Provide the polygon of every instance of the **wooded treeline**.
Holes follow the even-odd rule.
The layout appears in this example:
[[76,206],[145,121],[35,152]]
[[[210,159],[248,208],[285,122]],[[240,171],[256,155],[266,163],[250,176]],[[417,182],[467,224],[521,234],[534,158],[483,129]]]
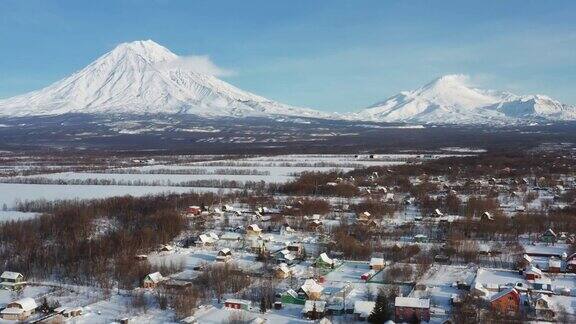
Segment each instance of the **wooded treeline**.
[[25,273],[28,278],[39,278],[48,279],[52,276],[75,283],[91,283],[95,281],[104,286],[116,281],[127,288],[135,286],[151,268],[147,262],[138,263],[135,259],[136,254],[145,253],[171,241],[187,227],[187,221],[179,211],[190,205],[211,205],[223,199],[213,193],[161,196],[151,196],[136,198],[130,196],[86,201],[65,201],[28,205],[27,211],[47,212],[36,218],[23,221],[13,221],[0,224],[0,257],[2,268]]

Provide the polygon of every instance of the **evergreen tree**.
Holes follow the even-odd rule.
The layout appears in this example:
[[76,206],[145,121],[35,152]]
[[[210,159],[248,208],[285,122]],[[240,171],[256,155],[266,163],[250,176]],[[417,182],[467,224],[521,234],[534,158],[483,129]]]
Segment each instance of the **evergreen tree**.
[[375,306],[372,312],[368,318],[368,322],[373,323],[381,324],[390,319],[391,315],[391,311],[389,305],[388,297],[383,289],[381,289],[378,294],[376,301]]

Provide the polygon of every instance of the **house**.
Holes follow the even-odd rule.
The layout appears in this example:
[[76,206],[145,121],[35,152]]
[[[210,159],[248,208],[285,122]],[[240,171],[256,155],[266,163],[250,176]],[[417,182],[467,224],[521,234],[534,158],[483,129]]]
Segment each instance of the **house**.
[[167,244],[163,244],[162,246],[161,244],[159,251],[164,252],[168,252],[173,250],[173,247],[172,246]]
[[317,231],[321,229],[323,224],[322,221],[318,220],[313,220],[308,223],[308,229],[311,231]]
[[509,287],[501,291],[490,298],[490,305],[493,310],[499,312],[503,314],[518,314],[520,307],[520,295],[518,291],[513,287]]
[[371,270],[361,275],[361,280],[367,281],[371,279],[376,273],[376,271],[375,270]]
[[69,308],[65,307],[59,307],[55,309],[54,308],[54,313],[59,314],[60,314],[65,318],[69,318],[78,316],[82,315],[83,311],[82,307]]
[[301,312],[304,317],[315,320],[324,317],[325,313],[326,306],[326,302],[324,301],[312,300],[307,300],[305,303],[303,308]]
[[420,321],[430,321],[430,299],[409,297],[396,297],[394,307],[395,305],[395,317],[396,321],[401,322],[410,322],[415,320]]
[[287,265],[288,264],[282,263],[281,264],[277,266],[274,270],[275,277],[280,279],[284,279],[290,276],[291,272],[291,271]]
[[24,321],[31,315],[32,315],[37,307],[35,300],[33,298],[27,297],[12,302],[8,304],[5,309],[0,312],[0,317],[5,320]]
[[540,235],[539,239],[541,242],[550,243],[556,243],[557,241],[557,235],[553,230],[549,228],[549,229],[544,232],[544,233]]
[[0,276],[0,285],[2,288],[15,290],[23,287],[26,283],[24,280],[24,276],[21,273],[9,271],[4,271]]
[[522,269],[524,269],[528,267],[532,264],[533,260],[533,258],[526,254],[524,254],[522,258],[519,262],[519,267]]
[[328,257],[326,253],[322,253],[316,260],[315,263],[316,267],[322,268],[326,268],[326,269],[330,268],[334,268],[335,262],[334,260]]
[[245,310],[250,310],[251,306],[251,302],[247,300],[237,299],[228,299],[224,301],[224,307],[232,309]]
[[430,216],[433,217],[443,217],[444,215],[439,209],[435,209]]
[[551,273],[560,273],[561,269],[561,260],[555,257],[551,257],[548,262],[548,272]]
[[374,270],[378,271],[383,269],[384,267],[384,259],[382,258],[371,258],[369,265],[370,270]]
[[494,219],[494,217],[490,212],[486,211],[481,215],[480,220],[484,222],[487,221],[493,221]]
[[217,253],[216,260],[218,262],[227,262],[231,259],[232,255],[231,250],[228,248],[223,248]]
[[360,222],[367,222],[372,219],[372,214],[366,211],[358,214],[357,215],[357,221]]
[[277,252],[276,251],[275,258],[277,263],[285,263],[289,265],[293,264],[295,259],[296,259],[295,255],[287,249],[284,249]]
[[423,243],[429,242],[428,241],[428,237],[426,235],[420,234],[418,234],[414,236],[414,242]]
[[162,273],[159,272],[153,272],[155,273],[148,274],[143,280],[143,287],[146,288],[156,288],[158,284],[164,280],[166,279],[160,274]]
[[532,283],[532,287],[534,292],[537,292],[545,294],[553,294],[552,283],[552,281],[548,278],[541,278],[539,279],[535,279]]
[[281,295],[281,301],[282,303],[291,304],[295,304],[304,305],[306,300],[305,298],[300,298],[297,292],[292,289],[288,289],[285,293]]
[[359,321],[363,321],[367,320],[367,319],[372,312],[375,306],[375,302],[373,301],[355,301],[354,304],[354,314],[355,320]]
[[566,272],[575,273],[576,273],[576,259],[574,258],[570,259],[566,262]]
[[533,300],[532,305],[536,315],[539,318],[543,318],[547,320],[553,320],[555,313],[553,309],[553,304],[550,297],[544,294],[537,294]]
[[210,245],[215,243],[220,238],[214,233],[211,232],[207,234],[201,234],[198,239],[197,242],[197,244],[202,245]]
[[542,278],[543,274],[541,270],[532,265],[530,265],[524,272],[524,276],[526,280],[533,280],[537,279]]
[[200,215],[202,211],[201,207],[197,206],[189,206],[187,209],[187,216],[196,216]]
[[481,283],[477,282],[475,282],[470,291],[473,296],[480,297],[484,297],[488,296],[489,292]]
[[303,299],[313,300],[317,300],[321,298],[321,294],[324,288],[313,279],[307,279],[298,291],[298,298]]
[[251,224],[253,225],[248,225],[246,228],[246,235],[249,236],[257,236],[261,235],[262,231],[262,229],[256,224]]
[[286,249],[295,255],[299,256],[302,252],[302,245],[298,243],[291,243],[286,245]]

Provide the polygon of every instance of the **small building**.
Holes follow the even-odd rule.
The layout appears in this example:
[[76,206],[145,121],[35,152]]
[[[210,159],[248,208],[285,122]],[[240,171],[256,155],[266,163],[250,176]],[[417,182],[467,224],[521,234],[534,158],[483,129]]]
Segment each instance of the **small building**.
[[146,288],[156,288],[158,284],[164,280],[166,280],[165,279],[160,272],[153,272],[155,273],[148,274],[143,280],[143,287]]
[[326,253],[322,253],[316,260],[315,263],[316,267],[329,269],[334,268],[335,262],[333,259],[329,258],[327,254]]
[[292,289],[290,289],[281,295],[281,302],[285,304],[293,304],[304,305],[306,300],[305,298],[300,298],[297,292]]
[[219,236],[214,233],[211,232],[206,234],[201,234],[196,242],[196,244],[201,245],[211,245],[215,243],[215,242],[219,240]]
[[0,314],[1,318],[6,320],[21,321],[25,321],[28,317],[34,313],[37,306],[36,302],[33,298],[27,297],[12,302],[7,304],[6,308],[1,311]]
[[372,218],[372,214],[366,211],[358,214],[357,215],[357,221],[360,222],[367,222],[371,220]]
[[4,271],[0,276],[0,286],[5,289],[10,289],[15,290],[23,287],[26,283],[22,274],[18,272],[6,271]]
[[373,301],[355,301],[354,306],[354,314],[355,320],[359,321],[363,321],[367,320],[367,319],[374,309],[375,307],[375,302]]
[[494,219],[494,217],[490,212],[486,211],[481,215],[480,219],[482,222],[493,221]]
[[555,317],[555,313],[553,309],[552,310],[553,305],[550,297],[544,294],[537,294],[533,300],[532,306],[534,309],[535,313],[538,318],[542,318],[547,320],[551,320]]
[[572,258],[573,259],[569,259],[566,263],[566,271],[572,273],[576,273],[576,259]]
[[201,207],[197,206],[189,206],[187,209],[187,215],[190,216],[197,216],[201,214],[202,212],[202,211]]
[[442,217],[445,215],[438,209],[436,209],[432,212],[431,217]]
[[231,259],[232,255],[231,250],[228,248],[223,248],[217,253],[216,260],[218,262],[227,262]]
[[163,244],[162,246],[161,244],[159,251],[164,252],[168,252],[173,250],[173,247],[172,246],[167,244]]
[[560,273],[561,271],[561,261],[560,259],[555,257],[551,257],[548,262],[548,272],[551,273]]
[[540,235],[539,239],[541,242],[550,243],[556,243],[557,241],[557,235],[553,230],[549,228],[544,233]]
[[501,291],[490,298],[490,305],[493,310],[503,314],[518,314],[520,307],[520,295],[518,291],[513,287],[509,287]]
[[528,280],[534,280],[539,279],[543,277],[543,274],[541,270],[532,265],[529,266],[529,267],[525,269],[524,274],[525,279]]
[[371,258],[369,265],[370,270],[374,270],[378,271],[383,269],[384,267],[384,259],[382,258]]
[[400,322],[423,321],[430,322],[430,299],[409,297],[395,297],[395,317],[396,321]]
[[237,299],[226,299],[224,303],[224,307],[232,309],[244,310],[248,311],[251,307],[251,302],[247,300]]
[[55,309],[54,308],[54,313],[59,314],[61,314],[64,318],[68,318],[75,317],[82,315],[83,311],[82,307],[69,308],[67,307],[59,307]]
[[275,259],[277,263],[286,263],[287,265],[291,265],[295,262],[296,257],[292,252],[287,249],[283,249],[275,253]]
[[428,242],[428,237],[426,235],[420,234],[418,234],[414,236],[414,241],[420,243],[424,243]]
[[303,308],[301,312],[304,317],[311,319],[319,319],[325,316],[326,303],[325,301],[311,300],[307,300],[305,303]]
[[360,277],[361,280],[367,281],[371,279],[376,273],[376,271],[375,270],[371,270],[367,272],[362,274]]
[[290,268],[285,263],[281,263],[281,264],[276,267],[275,266],[274,273],[275,277],[280,279],[284,279],[290,276],[291,272]]
[[251,224],[246,227],[246,235],[249,236],[260,236],[262,232],[262,229],[256,224]]
[[529,267],[532,263],[533,262],[533,258],[526,254],[525,253],[519,262],[519,265],[520,269],[524,269]]
[[324,289],[322,285],[318,284],[314,279],[307,279],[298,291],[298,298],[303,299],[312,300],[316,300],[320,299],[323,289]]

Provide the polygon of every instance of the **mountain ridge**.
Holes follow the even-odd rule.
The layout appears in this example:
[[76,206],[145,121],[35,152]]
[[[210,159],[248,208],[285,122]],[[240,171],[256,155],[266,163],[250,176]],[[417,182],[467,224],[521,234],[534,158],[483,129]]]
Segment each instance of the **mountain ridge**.
[[469,85],[467,76],[459,74],[453,74],[440,77],[415,90],[402,92],[387,99],[376,103],[359,112],[348,115],[352,119],[385,122],[396,122],[442,124],[468,124],[491,123],[507,124],[523,122],[556,121],[572,120],[576,119],[576,107],[564,104],[544,95],[536,95],[520,96],[507,92],[475,88]]
[[291,116],[328,118],[329,114],[283,104],[265,98],[242,90],[211,75],[201,73],[191,70],[170,67],[169,63],[177,60],[179,56],[151,40],[119,44],[111,51],[101,56],[81,70],[44,88],[11,98],[0,100],[0,115],[22,116],[45,115],[72,113],[127,113],[146,114],[167,113],[171,114],[184,113],[206,116],[232,116],[236,117],[255,116]]

